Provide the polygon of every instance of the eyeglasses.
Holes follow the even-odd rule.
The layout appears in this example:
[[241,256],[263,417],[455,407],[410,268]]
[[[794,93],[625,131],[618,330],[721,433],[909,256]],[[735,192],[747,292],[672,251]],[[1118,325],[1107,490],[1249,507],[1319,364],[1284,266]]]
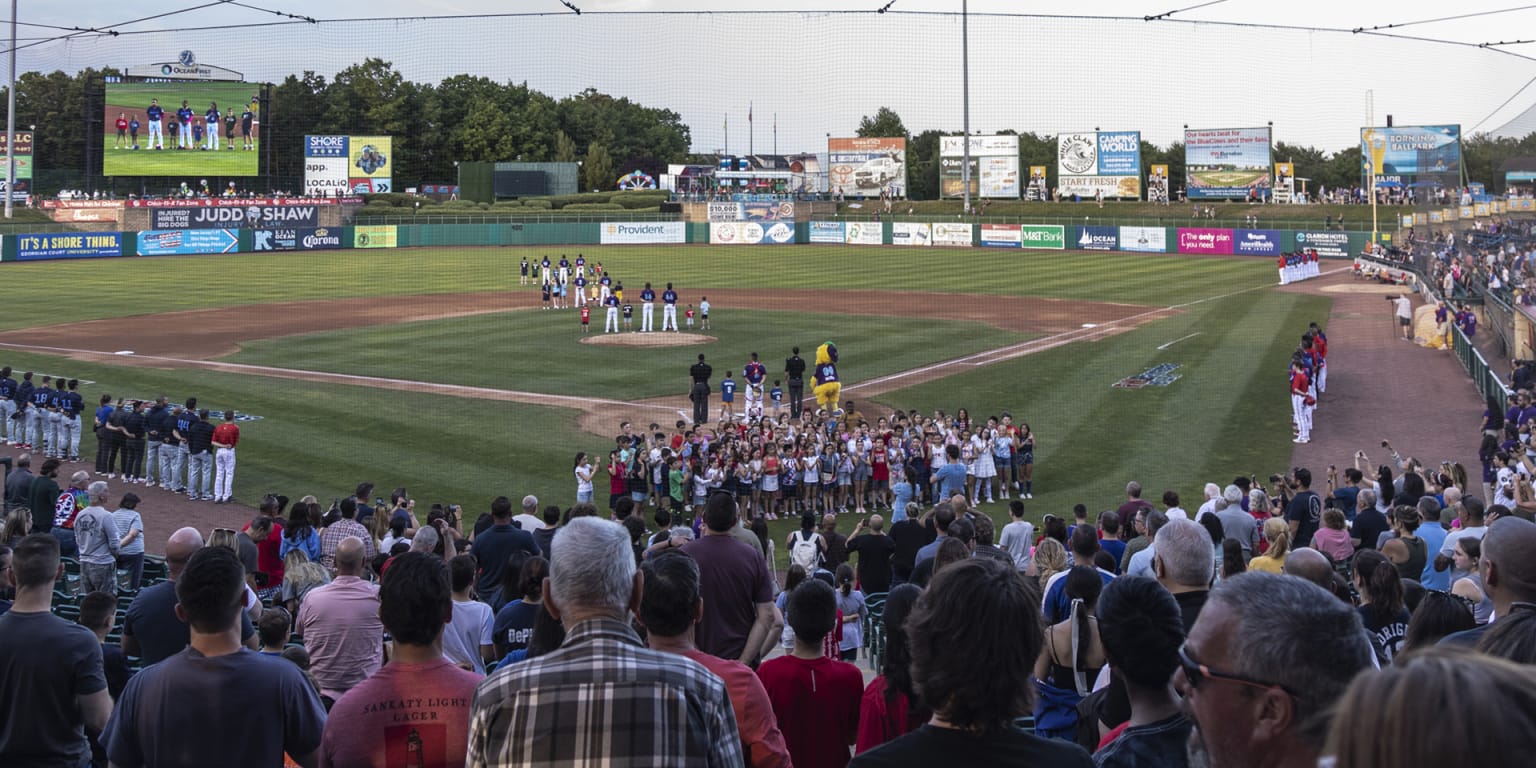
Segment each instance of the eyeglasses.
[[1192,659],[1187,652],[1187,645],[1178,648],[1178,659],[1191,688],[1198,690],[1206,679],[1224,681],[1262,689],[1278,689],[1294,697],[1295,693],[1282,684],[1262,681],[1232,673],[1215,670]]

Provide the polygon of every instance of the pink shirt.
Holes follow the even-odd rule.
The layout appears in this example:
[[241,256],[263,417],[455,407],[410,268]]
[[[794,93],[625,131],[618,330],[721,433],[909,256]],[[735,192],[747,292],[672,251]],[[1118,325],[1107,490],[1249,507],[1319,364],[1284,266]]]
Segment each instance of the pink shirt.
[[321,766],[369,768],[373,766],[423,766],[427,768],[459,768],[465,764],[472,698],[481,675],[460,669],[445,658],[422,664],[389,663],[368,679],[356,685],[334,705],[324,730],[319,757]]
[[307,592],[301,606],[296,625],[311,659],[311,673],[320,686],[322,694],[335,699],[378,671],[382,662],[383,627],[379,617],[378,587],[355,576],[338,576],[335,581]]
[[1353,556],[1354,550],[1348,531],[1323,527],[1318,529],[1313,535],[1312,547],[1327,555],[1335,562],[1342,562]]
[[757,768],[788,768],[791,764],[790,756],[767,693],[758,677],[749,667],[734,660],[722,659],[695,649],[683,654],[718,676],[725,683],[735,714],[747,765]]

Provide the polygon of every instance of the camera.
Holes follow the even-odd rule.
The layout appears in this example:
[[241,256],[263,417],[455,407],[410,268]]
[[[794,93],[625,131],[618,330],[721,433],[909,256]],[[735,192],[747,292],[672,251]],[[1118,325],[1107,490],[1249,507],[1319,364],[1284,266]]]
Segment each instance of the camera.
[[1381,447],[1386,448],[1390,448],[1390,446],[1389,441],[1385,440],[1380,441]]
[[1277,474],[1271,474],[1268,479],[1271,484],[1283,482],[1285,480],[1284,476]]

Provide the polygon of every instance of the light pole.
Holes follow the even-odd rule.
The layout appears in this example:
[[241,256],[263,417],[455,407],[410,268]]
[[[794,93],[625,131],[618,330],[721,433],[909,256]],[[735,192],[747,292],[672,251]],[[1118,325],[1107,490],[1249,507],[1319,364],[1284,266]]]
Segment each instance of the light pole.
[[17,0],[11,0],[11,9],[8,101],[6,134],[7,138],[6,158],[7,164],[4,209],[4,217],[9,220],[13,214],[13,197],[15,182],[15,113],[17,25]]
[[963,110],[963,153],[962,168],[963,212],[968,215],[971,210],[971,196],[970,189],[971,175],[969,142],[970,138],[969,104],[968,53],[968,0],[962,0],[962,88]]

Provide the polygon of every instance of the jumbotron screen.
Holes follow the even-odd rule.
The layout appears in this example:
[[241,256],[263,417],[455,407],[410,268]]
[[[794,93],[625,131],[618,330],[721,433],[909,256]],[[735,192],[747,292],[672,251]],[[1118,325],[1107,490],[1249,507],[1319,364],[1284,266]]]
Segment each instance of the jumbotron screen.
[[109,176],[179,176],[222,177],[258,175],[261,84],[229,82],[182,82],[174,83],[107,83],[103,119],[103,174]]

